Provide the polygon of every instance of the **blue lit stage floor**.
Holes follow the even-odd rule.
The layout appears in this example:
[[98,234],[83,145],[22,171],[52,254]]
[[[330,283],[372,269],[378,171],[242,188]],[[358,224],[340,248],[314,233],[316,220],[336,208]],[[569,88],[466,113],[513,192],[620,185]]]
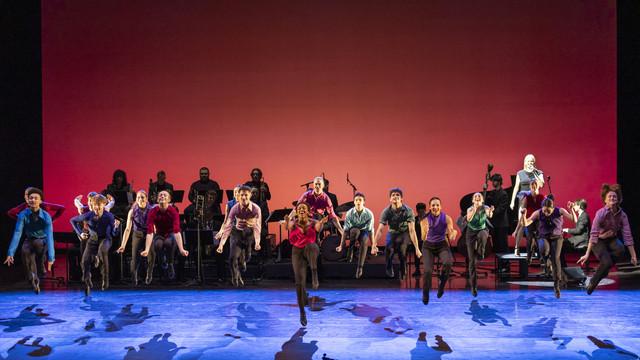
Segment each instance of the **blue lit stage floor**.
[[305,329],[300,329],[293,287],[282,286],[269,289],[256,288],[209,290],[124,290],[94,291],[93,297],[85,298],[79,290],[47,291],[38,296],[26,291],[8,291],[0,293],[0,359],[38,358],[47,359],[378,359],[613,359],[637,359],[640,352],[640,290],[598,290],[590,297],[580,290],[564,290],[561,299],[555,299],[551,288],[522,290],[484,290],[475,299],[465,290],[450,290],[439,300],[432,291],[432,302],[426,306],[421,304],[421,290],[399,289],[340,289],[312,291],[313,302],[308,312],[309,324]]

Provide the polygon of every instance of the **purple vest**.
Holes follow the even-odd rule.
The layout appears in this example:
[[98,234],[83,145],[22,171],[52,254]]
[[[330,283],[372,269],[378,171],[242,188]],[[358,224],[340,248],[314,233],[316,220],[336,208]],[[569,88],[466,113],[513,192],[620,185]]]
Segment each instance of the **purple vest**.
[[132,210],[133,211],[132,215],[133,231],[140,231],[147,234],[147,218],[151,205],[148,204],[144,209],[139,208],[137,204],[134,204]]
[[426,241],[430,243],[438,243],[444,241],[447,228],[446,214],[442,211],[439,216],[435,217],[430,211],[426,218],[429,224],[429,228]]
[[562,234],[563,218],[559,208],[556,207],[550,216],[546,216],[540,209],[539,216],[539,228],[538,226],[539,236],[542,238],[549,236],[561,236]]

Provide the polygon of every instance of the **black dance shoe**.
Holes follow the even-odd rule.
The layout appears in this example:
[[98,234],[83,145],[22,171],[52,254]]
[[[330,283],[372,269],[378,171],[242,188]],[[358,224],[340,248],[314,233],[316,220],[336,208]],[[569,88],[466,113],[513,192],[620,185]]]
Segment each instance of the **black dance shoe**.
[[395,276],[393,268],[391,267],[386,269],[386,273],[387,277],[392,278],[396,277]]
[[38,276],[34,273],[32,273],[32,278],[31,283],[35,293],[38,294],[40,293],[40,282]]
[[423,291],[422,300],[423,304],[426,305],[429,303],[429,291]]
[[307,325],[307,322],[306,313],[303,308],[300,313],[300,324],[304,327],[308,326]]
[[171,263],[169,263],[167,269],[167,275],[170,281],[175,279],[175,272],[174,265]]
[[478,292],[477,290],[477,286],[472,286],[471,293],[472,291],[472,296],[475,297],[477,297]]
[[587,294],[590,295],[592,294],[596,287],[595,285],[594,285],[590,282],[586,289],[587,290]]
[[443,296],[444,292],[445,283],[441,283],[438,288],[437,297],[437,298],[441,298]]
[[557,286],[554,286],[554,289],[555,297],[559,299],[560,297],[560,290],[559,286],[555,285]]

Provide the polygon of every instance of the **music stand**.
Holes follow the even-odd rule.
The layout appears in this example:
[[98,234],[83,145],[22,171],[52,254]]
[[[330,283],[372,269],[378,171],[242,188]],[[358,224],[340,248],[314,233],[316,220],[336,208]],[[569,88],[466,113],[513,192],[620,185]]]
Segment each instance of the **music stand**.
[[115,203],[115,205],[129,205],[129,192],[124,190],[117,190],[112,193]]
[[[278,222],[283,221],[286,216],[291,213],[292,209],[284,208],[282,209],[278,209],[271,212],[268,217],[266,221],[267,223]],[[279,223],[279,232],[278,253],[275,262],[280,262],[282,258],[281,250],[282,238],[282,227]]]
[[172,193],[171,198],[173,203],[181,203],[183,200],[185,191],[183,190],[174,190]]

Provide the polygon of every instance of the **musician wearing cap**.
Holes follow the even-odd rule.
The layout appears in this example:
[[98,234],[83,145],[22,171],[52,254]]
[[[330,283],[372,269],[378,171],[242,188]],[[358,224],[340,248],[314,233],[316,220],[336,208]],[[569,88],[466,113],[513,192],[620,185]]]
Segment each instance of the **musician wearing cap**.
[[[344,225],[344,229],[340,244],[336,249],[336,252],[340,253],[344,244],[346,239],[350,239],[350,246],[355,249],[355,243],[359,242],[359,249],[358,262],[355,277],[362,278],[363,268],[366,258],[370,240],[371,238],[375,238],[374,233],[374,215],[369,209],[364,206],[365,202],[365,197],[363,193],[357,192],[354,196],[354,207],[349,210],[346,215]],[[376,254],[372,250],[372,255]]]

